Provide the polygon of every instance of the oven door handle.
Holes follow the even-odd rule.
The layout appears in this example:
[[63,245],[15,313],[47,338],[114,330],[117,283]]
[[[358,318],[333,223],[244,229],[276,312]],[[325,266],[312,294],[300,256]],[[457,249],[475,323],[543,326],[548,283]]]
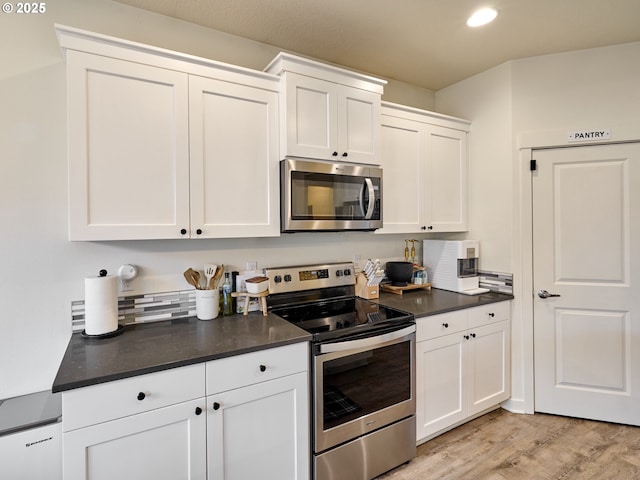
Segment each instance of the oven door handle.
[[417,330],[415,324],[402,329],[393,331],[385,334],[354,340],[350,340],[332,343],[320,344],[320,354],[330,353],[375,346],[404,337],[413,333]]

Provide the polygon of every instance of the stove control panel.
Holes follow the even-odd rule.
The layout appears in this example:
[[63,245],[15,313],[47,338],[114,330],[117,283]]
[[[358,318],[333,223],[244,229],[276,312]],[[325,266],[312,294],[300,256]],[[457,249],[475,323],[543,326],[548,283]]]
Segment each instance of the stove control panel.
[[355,277],[353,274],[354,269],[352,263],[336,263],[330,264],[307,266],[295,266],[289,267],[269,268],[265,270],[266,274],[269,279],[269,293],[285,293],[337,286],[351,285],[355,285]]

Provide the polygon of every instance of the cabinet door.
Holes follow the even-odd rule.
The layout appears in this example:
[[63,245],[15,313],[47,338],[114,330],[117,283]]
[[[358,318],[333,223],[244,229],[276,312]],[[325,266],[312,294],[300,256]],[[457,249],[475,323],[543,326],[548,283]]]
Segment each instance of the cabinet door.
[[471,368],[468,380],[469,392],[469,416],[473,415],[486,409],[492,407],[509,398],[510,394],[510,321],[502,321],[468,330],[468,334],[471,338],[466,345],[469,349],[469,355]]
[[413,121],[390,116],[382,115],[381,132],[381,154],[380,158],[383,171],[383,228],[376,231],[376,233],[419,233],[424,223],[421,197],[425,194],[424,140],[422,124]]
[[426,125],[426,170],[427,180],[424,184],[426,193],[422,201],[422,206],[425,210],[426,228],[428,232],[454,232],[467,230],[467,132],[431,125]]
[[120,60],[68,50],[67,55],[68,95],[69,218],[69,240],[108,240],[180,238],[182,229],[189,230],[188,78],[186,74]]
[[206,427],[205,402],[203,398],[71,431],[63,434],[63,467],[65,480],[102,480],[125,479],[172,480],[203,480],[206,476]]
[[199,238],[279,236],[278,94],[271,91],[200,77],[191,76],[189,82],[191,169],[191,237]]
[[294,479],[299,480],[308,479],[310,472],[309,418],[307,373],[300,373],[225,392],[207,397],[207,422],[208,480],[242,480],[258,478],[268,480]]
[[379,94],[345,86],[339,86],[338,95],[338,158],[345,161],[369,164],[380,164],[381,143],[380,139],[381,105]]
[[467,414],[465,365],[469,362],[465,357],[463,332],[462,332],[416,343],[416,400],[417,440],[419,441],[466,418]]
[[284,75],[285,92],[284,96],[285,104],[284,113],[286,126],[283,133],[283,156],[293,156],[322,159],[338,159],[338,85],[330,82],[292,73],[287,71]]

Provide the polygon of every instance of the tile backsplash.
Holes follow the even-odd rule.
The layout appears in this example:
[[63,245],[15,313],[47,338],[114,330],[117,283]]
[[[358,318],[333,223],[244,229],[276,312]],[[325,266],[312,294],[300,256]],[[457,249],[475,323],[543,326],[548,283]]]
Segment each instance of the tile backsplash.
[[[122,325],[167,320],[195,315],[195,289],[160,293],[152,293],[118,297],[118,323]],[[72,329],[75,332],[84,330],[85,320],[85,300],[73,301],[71,305]]]
[[487,288],[492,291],[507,294],[513,295],[513,274],[496,272],[484,271],[478,270],[479,280],[479,287],[483,288]]

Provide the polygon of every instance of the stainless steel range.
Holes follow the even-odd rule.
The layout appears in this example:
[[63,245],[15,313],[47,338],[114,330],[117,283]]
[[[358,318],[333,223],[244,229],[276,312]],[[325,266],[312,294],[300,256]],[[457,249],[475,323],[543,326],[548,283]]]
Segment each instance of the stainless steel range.
[[267,269],[270,294],[268,298],[270,311],[299,326],[313,335],[311,352],[313,415],[312,432],[313,475],[316,480],[369,480],[415,457],[415,323],[412,315],[355,296],[355,276],[351,262]]

